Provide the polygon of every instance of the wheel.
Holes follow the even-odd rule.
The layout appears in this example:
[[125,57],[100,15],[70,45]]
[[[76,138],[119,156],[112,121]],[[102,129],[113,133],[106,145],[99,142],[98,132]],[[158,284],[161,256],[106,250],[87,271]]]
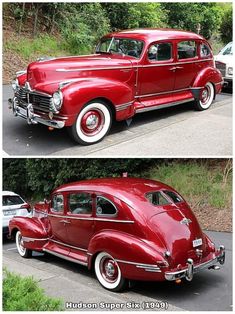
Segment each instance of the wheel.
[[104,102],[100,101],[94,101],[87,104],[81,111],[78,115],[76,121],[73,126],[69,128],[70,135],[74,140],[80,144],[84,145],[88,145],[96,143],[102,140],[109,130],[111,126],[112,122],[112,114],[110,109]]
[[200,99],[195,101],[195,108],[200,111],[202,111],[208,109],[211,105],[213,101],[215,93],[214,88],[212,83],[208,82],[202,90],[200,94]]
[[105,252],[100,252],[97,256],[95,260],[95,264],[94,266],[96,275],[99,282],[104,288],[115,292],[121,291],[126,288],[127,281],[122,276],[121,271],[117,263],[113,258],[112,256]]
[[22,239],[22,235],[20,231],[17,231],[16,236],[16,244],[18,252],[22,257],[27,258],[31,257],[32,255],[32,251],[24,247],[23,241]]

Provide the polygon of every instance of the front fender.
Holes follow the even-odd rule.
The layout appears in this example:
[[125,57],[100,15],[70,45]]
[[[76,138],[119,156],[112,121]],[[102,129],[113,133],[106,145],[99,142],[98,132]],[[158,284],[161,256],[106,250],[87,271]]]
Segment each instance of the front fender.
[[[144,264],[156,264],[157,261],[161,261],[164,262],[164,259],[160,253],[154,247],[149,245],[145,242],[138,238],[126,233],[112,230],[104,230],[104,231],[97,233],[91,240],[89,244],[88,251],[89,255],[93,257],[93,261],[97,253],[101,252],[105,252],[111,255],[114,259],[119,260],[126,262]],[[90,259],[88,265],[90,269],[92,265],[92,259]]]
[[92,77],[87,79],[79,79],[70,84],[66,85],[62,88],[63,96],[63,114],[71,116],[76,116],[80,112],[84,105],[93,100],[99,98],[107,101],[112,106],[116,113],[116,108],[121,105],[129,103],[133,101],[134,97],[133,93],[133,89],[126,83],[111,79],[99,78]]
[[39,239],[48,237],[44,222],[43,223],[43,218],[31,217],[14,217],[14,218],[10,220],[9,227],[10,236],[11,235],[13,235],[15,230],[20,230],[22,234],[22,236],[26,237]]

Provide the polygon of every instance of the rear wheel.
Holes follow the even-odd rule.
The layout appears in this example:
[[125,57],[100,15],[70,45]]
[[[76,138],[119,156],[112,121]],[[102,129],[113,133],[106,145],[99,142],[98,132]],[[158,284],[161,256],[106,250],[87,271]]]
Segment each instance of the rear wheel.
[[122,290],[125,289],[127,282],[122,276],[121,271],[117,263],[113,258],[112,256],[105,252],[100,252],[97,256],[95,260],[95,265],[94,265],[97,278],[100,284],[105,288],[111,291],[117,292]]
[[199,100],[196,100],[195,103],[195,108],[200,111],[202,111],[208,109],[211,105],[214,99],[215,93],[214,87],[212,83],[208,82],[205,86],[201,91]]
[[18,252],[22,257],[27,258],[31,257],[32,255],[32,250],[30,250],[24,247],[24,245],[21,232],[19,231],[17,231],[16,236],[16,244]]
[[98,100],[89,103],[84,107],[78,115],[76,121],[73,126],[68,129],[71,137],[80,144],[84,145],[88,145],[96,143],[102,140],[108,132],[111,126],[112,122],[112,114],[110,108],[102,101]]

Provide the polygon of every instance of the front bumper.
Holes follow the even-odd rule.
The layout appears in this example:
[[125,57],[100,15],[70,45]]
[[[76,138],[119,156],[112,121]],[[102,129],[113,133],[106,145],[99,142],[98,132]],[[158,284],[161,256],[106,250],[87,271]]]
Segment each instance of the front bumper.
[[165,272],[165,279],[169,281],[173,281],[178,279],[185,278],[190,282],[193,278],[194,274],[204,269],[209,269],[213,268],[216,269],[215,266],[218,263],[222,265],[225,261],[225,250],[224,246],[221,245],[219,251],[219,255],[212,259],[203,263],[194,265],[194,263],[192,259],[188,259],[187,262],[188,267],[178,271],[172,271],[174,272],[169,271]]
[[59,129],[64,127],[65,123],[64,121],[46,118],[38,114],[34,113],[33,105],[29,103],[25,109],[18,105],[16,96],[12,99],[8,99],[8,105],[10,109],[12,109],[14,115],[26,119],[28,124],[35,124],[39,123],[53,128],[57,128]]

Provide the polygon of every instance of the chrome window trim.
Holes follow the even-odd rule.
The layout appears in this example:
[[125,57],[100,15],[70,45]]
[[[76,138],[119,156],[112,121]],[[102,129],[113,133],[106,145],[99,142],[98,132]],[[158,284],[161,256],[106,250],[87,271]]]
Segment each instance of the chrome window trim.
[[[117,217],[118,213],[118,210],[115,204],[110,200],[108,198],[101,195],[97,195],[96,198],[96,216],[99,217],[97,216],[106,217]],[[98,198],[102,198],[112,204],[116,211],[115,214],[97,214],[97,200]]]

